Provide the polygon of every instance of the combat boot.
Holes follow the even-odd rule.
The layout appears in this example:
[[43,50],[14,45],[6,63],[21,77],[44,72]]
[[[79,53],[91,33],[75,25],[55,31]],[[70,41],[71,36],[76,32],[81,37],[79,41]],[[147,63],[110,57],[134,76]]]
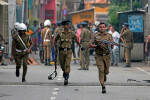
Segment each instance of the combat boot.
[[26,80],[22,78],[22,82],[26,82]]
[[48,66],[52,66],[50,63],[50,59],[48,59]]
[[104,87],[106,86],[102,87],[102,93],[106,93],[106,87]]
[[67,85],[68,83],[69,74],[65,74],[64,85]]
[[19,77],[20,74],[19,69],[16,69],[16,77]]
[[45,59],[45,66],[47,66],[47,59]]

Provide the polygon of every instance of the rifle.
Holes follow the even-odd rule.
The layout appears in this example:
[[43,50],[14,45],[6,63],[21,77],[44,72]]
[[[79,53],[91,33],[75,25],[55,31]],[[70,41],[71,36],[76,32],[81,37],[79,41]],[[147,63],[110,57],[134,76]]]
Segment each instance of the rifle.
[[127,46],[125,46],[119,43],[114,42],[105,40],[95,40],[98,42],[107,43],[108,45],[109,51],[111,51],[111,45],[110,44],[122,47],[127,48]]
[[[53,80],[57,75],[57,44],[55,47],[55,69],[53,73],[48,76],[49,81],[50,80]],[[55,75],[52,79],[52,76],[55,72]]]

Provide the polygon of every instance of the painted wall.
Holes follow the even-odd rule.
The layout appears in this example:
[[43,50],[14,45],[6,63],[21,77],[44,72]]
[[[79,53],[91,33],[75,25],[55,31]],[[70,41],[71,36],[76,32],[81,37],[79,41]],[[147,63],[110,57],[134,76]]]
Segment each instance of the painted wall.
[[95,12],[108,12],[109,7],[102,8],[98,7],[95,7]]
[[40,3],[40,19],[43,23],[45,19],[45,4],[46,4],[45,0],[41,0]]
[[48,19],[50,19],[52,23],[56,23],[56,0],[47,0],[47,4],[45,6],[45,20]]
[[77,22],[79,23],[84,21],[87,20],[89,21],[89,23],[94,21],[94,10],[90,10],[92,11],[87,11],[79,13],[73,14],[72,15],[72,22],[74,26]]

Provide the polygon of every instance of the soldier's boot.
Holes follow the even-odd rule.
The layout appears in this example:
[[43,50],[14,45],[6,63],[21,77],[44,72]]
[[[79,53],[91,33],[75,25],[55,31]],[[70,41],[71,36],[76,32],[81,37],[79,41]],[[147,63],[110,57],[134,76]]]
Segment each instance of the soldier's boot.
[[16,69],[16,77],[19,77],[20,74],[19,69]]
[[50,59],[48,59],[48,66],[52,66],[50,63]]
[[22,82],[26,82],[27,81],[23,78],[22,77]]
[[64,86],[65,85],[69,84],[68,83],[69,74],[65,74]]
[[107,80],[107,76],[105,74],[104,76],[104,82],[108,81]]
[[102,88],[102,93],[106,93],[106,87],[104,85]]
[[45,66],[47,66],[47,59],[45,59]]

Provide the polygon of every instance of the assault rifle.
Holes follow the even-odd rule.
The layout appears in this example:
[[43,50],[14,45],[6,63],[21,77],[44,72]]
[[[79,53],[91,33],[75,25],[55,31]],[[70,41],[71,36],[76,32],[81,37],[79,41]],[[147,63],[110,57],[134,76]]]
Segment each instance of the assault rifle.
[[114,45],[126,48],[128,47],[123,45],[122,44],[110,41],[104,40],[95,40],[98,42],[107,43],[108,45],[109,51],[111,51],[111,44]]

